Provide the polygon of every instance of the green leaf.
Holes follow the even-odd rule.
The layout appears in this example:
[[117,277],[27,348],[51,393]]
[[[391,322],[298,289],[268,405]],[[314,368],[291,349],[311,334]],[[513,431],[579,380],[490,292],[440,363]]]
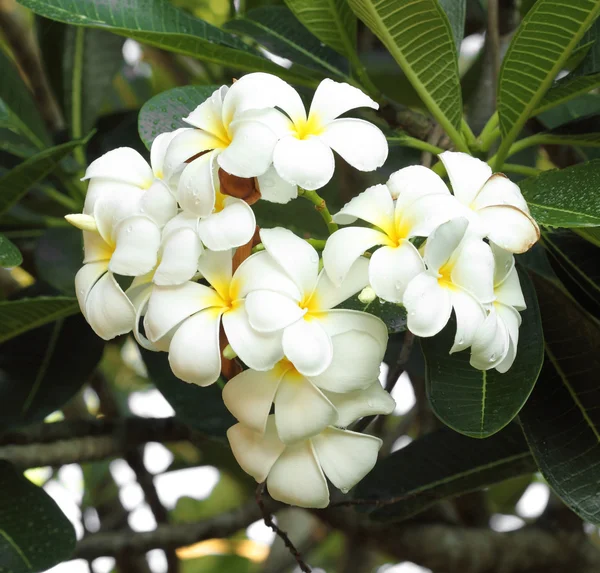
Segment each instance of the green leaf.
[[595,117],[600,111],[600,96],[593,94],[583,94],[561,104],[538,115],[538,120],[548,129],[552,130],[579,119],[585,120],[590,117]]
[[5,461],[0,461],[0,571],[8,573],[31,573],[43,571],[69,558],[74,550],[76,541],[75,532],[72,525],[53,499],[42,489],[34,485]]
[[299,71],[289,70],[276,64],[248,46],[240,39],[186,13],[165,0],[134,0],[126,2],[108,3],[104,0],[90,0],[74,3],[68,0],[20,0],[21,3],[39,15],[65,23],[83,27],[99,28],[161,48],[210,62],[245,71],[261,71],[273,73],[287,80],[313,86],[316,79]]
[[190,127],[182,119],[191,113],[195,108],[206,100],[220,86],[211,85],[207,86],[188,86],[175,88],[161,93],[146,102],[141,109],[138,118],[138,128],[139,134],[146,147],[150,149],[152,142],[159,134],[182,127]]
[[0,343],[8,340],[23,333],[58,319],[78,313],[79,307],[76,299],[69,297],[44,297],[26,298],[8,301],[0,301]]
[[559,288],[537,277],[535,281],[540,300],[547,351],[549,359],[544,366],[537,386],[520,416],[521,423],[532,452],[544,476],[552,488],[570,508],[587,521],[600,526],[600,491],[598,487],[598,461],[600,457],[600,388],[598,384],[600,377],[600,329],[597,323],[575,302]]
[[509,478],[533,472],[536,467],[520,429],[516,424],[512,424],[486,440],[475,440],[456,433],[446,428],[438,430],[416,440],[377,463],[374,469],[358,484],[353,497],[359,500],[373,501],[373,505],[357,506],[371,511],[370,518],[382,520],[402,520],[422,511],[442,500],[480,489]]
[[466,14],[466,0],[439,0],[439,2],[446,14],[450,23],[455,44],[458,52],[460,50],[460,46],[463,39]]
[[600,71],[600,19],[597,19],[591,27],[586,32],[581,42],[581,46],[591,45],[582,61],[573,73],[579,75],[585,75],[594,74]]
[[403,306],[396,304],[387,302],[377,297],[371,303],[364,303],[360,301],[356,295],[345,301],[336,308],[340,308],[360,311],[369,313],[381,319],[386,325],[390,334],[406,331],[407,320],[406,311]]
[[0,84],[0,127],[10,127],[16,129],[41,148],[49,144],[50,140],[42,118],[33,99],[30,91],[24,83],[14,65],[0,49],[0,69],[2,73],[2,80]]
[[44,281],[61,293],[70,296],[75,296],[75,289],[74,282],[75,276],[82,266],[83,244],[81,231],[73,227],[55,228],[47,229],[38,241],[34,254],[34,259],[38,278]]
[[448,18],[436,0],[418,0],[399,4],[396,0],[348,0],[349,5],[356,14],[379,38],[402,69],[426,106],[458,147],[463,151],[467,150],[459,131],[462,115],[462,101],[456,48]]
[[5,151],[11,154],[24,159],[36,153],[38,148],[32,146],[31,142],[19,134],[12,131],[6,128],[0,128],[0,150]]
[[[568,57],[583,36],[586,30],[600,12],[600,0],[538,0],[526,16],[514,35],[503,61],[499,77],[498,98],[498,109],[500,128],[507,147],[513,141],[521,130],[526,120],[531,116],[558,73],[561,71]],[[503,147],[499,151],[499,159],[504,160]]]
[[0,234],[0,267],[6,268],[18,266],[22,263],[23,259],[21,254],[17,247],[8,239],[4,235]]
[[526,272],[518,272],[527,307],[523,313],[516,359],[509,371],[501,375],[494,369],[480,372],[469,364],[470,350],[450,355],[449,351],[453,343],[456,329],[455,322],[451,321],[443,331],[434,337],[420,339],[426,363],[426,381],[429,400],[436,415],[447,425],[457,431],[471,437],[484,438],[497,432],[507,425],[520,411],[532,390],[543,362],[543,338],[539,313],[534,290]]
[[153,352],[141,349],[142,356],[151,380],[171,405],[180,419],[191,427],[211,436],[224,437],[226,430],[237,422],[225,407],[221,395],[221,389],[217,383],[207,387],[202,387],[184,382],[176,377],[169,366],[168,357],[166,353]]
[[41,421],[48,415],[58,409],[78,392],[91,375],[100,360],[104,347],[104,341],[93,332],[83,317],[79,315],[57,321],[29,331],[0,345],[0,429]]
[[600,147],[600,132],[579,134],[577,133],[566,133],[562,134],[560,129],[555,133],[539,133],[540,136],[544,137],[544,145],[568,145],[584,147]]
[[323,43],[343,55],[351,59],[355,58],[357,23],[345,0],[285,0],[287,5],[302,24]]
[[271,6],[254,9],[248,12],[244,18],[237,18],[226,23],[223,27],[227,30],[251,37],[270,51],[293,62],[316,70],[322,74],[332,74],[346,80],[349,67],[348,62],[337,53],[323,44],[300,23],[290,10],[283,6]]
[[600,228],[579,228],[573,230],[587,241],[596,246],[600,247]]
[[570,100],[578,96],[586,93],[600,86],[600,73],[588,76],[573,77],[569,76],[555,83],[549,90],[531,113],[533,117]]
[[232,554],[230,555],[209,555],[193,559],[187,559],[182,562],[182,566],[181,573],[215,573],[219,572],[236,573],[258,573],[261,568],[258,564],[246,558],[239,555]]
[[595,160],[563,169],[543,172],[539,176],[526,179],[519,183],[524,197],[527,201],[533,216],[539,224],[552,227],[583,227],[600,225],[600,160]]
[[86,143],[87,139],[73,141],[47,149],[27,159],[0,178],[0,215],[4,213],[24,196],[32,185],[49,175],[69,153],[78,146]]

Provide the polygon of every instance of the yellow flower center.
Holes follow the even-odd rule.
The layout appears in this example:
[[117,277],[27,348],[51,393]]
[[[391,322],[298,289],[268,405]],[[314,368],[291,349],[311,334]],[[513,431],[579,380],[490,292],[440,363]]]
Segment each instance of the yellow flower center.
[[214,298],[211,302],[211,305],[226,312],[237,308],[242,302],[239,296],[240,288],[239,282],[233,279],[230,282],[226,280],[228,279],[218,280],[213,279],[211,286],[215,291]]
[[322,123],[316,114],[311,113],[307,120],[299,120],[294,123],[294,134],[296,138],[302,140],[306,139],[310,136],[320,135],[324,130]]
[[321,310],[321,306],[315,293],[305,296],[298,304],[301,309],[306,309],[307,311],[304,317],[305,320],[310,320],[314,318]]
[[216,191],[215,197],[215,201],[214,212],[217,213],[222,211],[225,207],[225,200],[227,199],[227,195],[224,194],[219,191]]
[[274,368],[278,376],[282,377],[285,376],[287,381],[300,381],[305,377],[300,373],[299,373],[294,365],[285,357],[277,363]]
[[447,262],[439,269],[438,274],[438,284],[443,287],[448,288],[455,288],[452,280],[451,275],[454,265],[453,263]]

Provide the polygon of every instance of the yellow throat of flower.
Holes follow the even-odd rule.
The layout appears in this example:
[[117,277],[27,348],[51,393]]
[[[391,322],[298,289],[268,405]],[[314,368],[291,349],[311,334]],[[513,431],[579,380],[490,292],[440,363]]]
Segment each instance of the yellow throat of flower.
[[299,120],[294,123],[295,138],[302,140],[306,139],[310,136],[320,135],[324,131],[324,127],[318,116],[313,113],[309,115],[308,120]]

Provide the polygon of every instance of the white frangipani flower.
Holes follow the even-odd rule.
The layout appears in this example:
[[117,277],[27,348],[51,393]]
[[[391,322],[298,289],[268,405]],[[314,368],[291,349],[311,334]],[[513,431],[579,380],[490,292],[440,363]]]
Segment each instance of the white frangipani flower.
[[445,151],[439,155],[448,173],[454,195],[467,209],[464,215],[470,220],[470,231],[489,239],[504,249],[514,253],[522,253],[528,250],[540,237],[539,227],[530,214],[528,206],[518,186],[501,173],[494,174],[488,164],[465,153]]
[[260,230],[260,237],[267,252],[272,258],[274,266],[283,274],[277,283],[264,281],[262,286],[252,289],[246,298],[245,306],[251,327],[264,334],[283,332],[282,341],[284,354],[304,376],[316,376],[325,371],[332,362],[333,352],[331,337],[339,332],[348,330],[365,331],[373,335],[384,350],[387,343],[387,330],[383,322],[373,316],[363,312],[333,308],[363,289],[367,283],[367,259],[358,258],[342,283],[336,287],[323,271],[319,272],[319,257],[314,248],[288,230],[281,228]]
[[411,237],[427,237],[436,227],[461,213],[463,208],[450,193],[441,178],[431,170],[421,166],[410,166],[402,169],[391,175],[386,185],[376,185],[369,188],[346,204],[333,218],[338,224],[351,224],[358,218],[370,223],[376,228],[358,227],[349,227],[335,231],[327,241],[323,254],[324,267],[331,280],[339,285],[358,257],[375,245],[382,245],[371,256],[369,264],[369,282],[378,297],[390,302],[401,303],[407,284],[425,268],[420,253],[410,241]]
[[326,477],[341,491],[346,492],[355,485],[374,467],[382,441],[376,437],[331,427],[308,439],[287,446],[278,437],[274,416],[269,416],[264,434],[259,433],[240,424],[232,425],[227,434],[233,453],[241,468],[261,483],[266,480],[267,490],[273,499],[301,507],[314,508],[325,508],[329,503],[329,492]]
[[494,258],[490,247],[482,240],[467,233],[468,222],[466,218],[460,217],[444,223],[432,233],[425,244],[424,255],[427,270],[416,276],[409,284],[404,294],[404,302],[408,315],[408,329],[417,336],[426,337],[433,336],[441,331],[447,323],[453,310],[456,316],[457,329],[451,353],[460,351],[470,346],[478,328],[487,317],[483,305],[494,300],[493,282],[494,270]]
[[[349,411],[356,415],[355,406],[366,408],[368,414],[392,412],[395,402],[383,389],[377,380],[384,351],[378,341],[369,334],[355,331],[348,331],[331,337],[333,348],[333,361],[322,374],[312,377],[307,377],[298,372],[291,362],[285,358],[276,364],[272,370],[265,372],[247,370],[234,377],[224,386],[223,397],[226,406],[241,423],[258,433],[264,433],[271,407],[274,402],[274,417],[279,437],[284,443],[289,444],[305,439],[320,432],[330,425],[346,425]],[[353,395],[342,401],[343,420],[339,421],[339,413],[335,403],[344,392],[349,392]],[[369,388],[368,398],[359,393]],[[380,392],[373,388],[374,380]]]
[[516,357],[521,319],[519,312],[526,309],[526,305],[512,254],[491,243],[491,247],[495,258],[494,287],[495,300],[488,306],[489,313],[486,319],[476,332],[471,349],[471,357],[470,362],[473,367],[482,370],[494,368],[501,373],[508,372]]

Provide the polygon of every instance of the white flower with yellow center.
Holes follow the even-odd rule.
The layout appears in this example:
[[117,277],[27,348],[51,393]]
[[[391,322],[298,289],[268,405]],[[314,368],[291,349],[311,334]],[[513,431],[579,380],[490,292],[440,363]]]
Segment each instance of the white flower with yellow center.
[[526,305],[512,254],[498,247],[492,243],[491,247],[493,252],[495,261],[494,282],[494,290],[495,300],[488,307],[488,315],[485,321],[476,332],[472,346],[470,363],[474,367],[481,370],[486,370],[494,368],[501,373],[508,372],[516,357],[521,319],[519,312],[526,309]]
[[[383,358],[384,350],[376,339],[368,333],[351,331],[332,336],[333,360],[329,367],[321,374],[313,377],[303,375],[285,358],[276,364],[274,368],[266,372],[247,370],[234,377],[224,386],[223,397],[226,406],[242,424],[259,433],[264,433],[271,407],[274,402],[274,417],[279,437],[284,443],[289,444],[305,439],[320,432],[330,425],[347,425],[349,410],[354,416],[351,421],[360,416],[377,413],[388,414],[394,409],[394,401],[378,382],[379,369]],[[387,336],[385,325],[381,322],[381,336]],[[365,409],[362,413],[357,413],[354,406]],[[340,399],[347,392],[351,393],[349,397]],[[340,401],[339,412],[337,405]]]
[[340,284],[358,257],[373,246],[382,245],[371,256],[369,264],[369,282],[378,297],[390,302],[401,303],[407,284],[425,268],[420,254],[410,240],[414,237],[427,237],[436,227],[461,213],[463,208],[450,193],[441,178],[429,169],[421,166],[412,166],[400,170],[391,175],[386,185],[376,185],[369,188],[346,204],[333,218],[338,224],[350,224],[361,218],[375,227],[349,227],[335,231],[327,241],[323,254],[324,269],[335,284]]
[[404,294],[404,302],[408,315],[407,321],[408,329],[417,336],[426,337],[433,336],[441,331],[447,323],[453,310],[456,317],[457,329],[451,353],[460,351],[471,346],[478,327],[485,321],[486,313],[483,304],[491,303],[494,299],[493,283],[494,269],[494,259],[490,246],[480,239],[467,233],[468,222],[466,218],[460,217],[444,223],[432,233],[425,244],[424,257],[427,269],[415,277],[408,285]]
[[493,174],[488,164],[465,153],[445,151],[439,157],[447,171],[454,195],[467,209],[465,213],[471,224],[470,231],[482,237],[487,237],[502,248],[513,253],[522,253],[528,250],[540,237],[539,227],[530,214],[528,206],[518,186],[501,173]]
[[247,295],[245,306],[252,329],[265,334],[282,333],[282,342],[284,354],[301,374],[308,376],[317,376],[326,370],[332,362],[333,352],[331,337],[339,332],[351,330],[364,331],[375,337],[381,347],[385,349],[387,337],[382,335],[380,321],[373,316],[363,312],[333,308],[364,288],[368,282],[367,273],[368,260],[361,258],[357,259],[344,280],[339,286],[334,285],[324,271],[319,272],[319,257],[314,248],[288,230],[281,228],[260,230],[261,240],[274,265],[283,276],[277,283],[264,281],[262,285],[255,285]]
[[374,467],[382,442],[379,438],[350,431],[329,427],[309,439],[288,446],[278,438],[274,416],[269,416],[264,434],[257,432],[238,423],[228,430],[227,434],[234,456],[242,468],[260,483],[266,480],[267,490],[272,498],[291,505],[310,508],[325,508],[329,503],[329,491],[326,477],[341,491],[346,492],[355,485]]

